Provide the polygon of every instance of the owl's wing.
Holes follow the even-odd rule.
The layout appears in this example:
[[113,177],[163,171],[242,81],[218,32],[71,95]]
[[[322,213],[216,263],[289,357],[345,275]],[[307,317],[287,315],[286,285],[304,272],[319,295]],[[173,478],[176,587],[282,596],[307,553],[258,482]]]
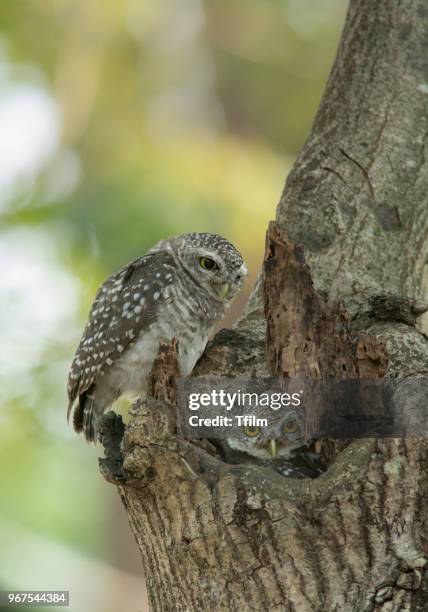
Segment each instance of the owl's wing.
[[135,260],[111,276],[99,289],[90,311],[88,321],[77,349],[70,370],[67,389],[69,402],[67,419],[76,399],[85,392],[104,375],[107,370],[136,339],[138,335],[150,326],[156,319],[159,304],[165,297],[165,290],[173,281],[176,269],[173,257],[168,251],[155,251]]

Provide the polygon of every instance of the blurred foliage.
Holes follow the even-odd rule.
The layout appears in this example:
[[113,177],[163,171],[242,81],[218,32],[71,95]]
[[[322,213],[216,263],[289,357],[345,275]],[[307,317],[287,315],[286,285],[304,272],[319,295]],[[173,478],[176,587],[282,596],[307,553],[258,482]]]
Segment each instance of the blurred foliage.
[[[85,553],[129,568],[108,537],[114,491],[98,475],[96,460],[100,450],[88,447],[65,427],[65,389],[67,370],[97,285],[110,273],[168,235],[197,230],[218,232],[231,239],[244,254],[254,281],[262,257],[265,226],[273,215],[287,172],[309,129],[331,66],[346,8],[346,0],[161,0],[15,0],[0,3],[0,254],[3,266],[0,282],[0,331],[2,335],[0,434],[0,523],[11,517],[38,533]],[[124,526],[129,548],[121,555],[130,555],[133,544]],[[1,164],[15,159],[16,172]],[[31,110],[37,101],[42,116]],[[17,575],[15,587],[24,588]]]

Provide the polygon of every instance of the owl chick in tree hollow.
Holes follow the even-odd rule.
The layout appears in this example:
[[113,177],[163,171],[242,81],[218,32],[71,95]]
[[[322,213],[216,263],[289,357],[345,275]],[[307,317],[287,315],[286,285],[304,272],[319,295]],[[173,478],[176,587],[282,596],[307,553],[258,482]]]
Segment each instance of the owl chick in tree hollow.
[[307,478],[316,478],[324,472],[318,454],[306,448],[304,439],[302,415],[294,409],[283,408],[280,412],[276,413],[277,419],[272,424],[270,431],[265,431],[260,427],[243,427],[237,438],[225,440],[229,447],[229,461],[242,463],[242,453],[253,458],[260,465],[268,466],[285,477],[298,479]]
[[[227,438],[227,442],[230,448],[245,453],[262,460],[274,460],[278,457],[287,457],[293,449],[298,448],[304,445],[303,425],[301,416],[294,408],[283,407],[281,410],[271,413],[269,427],[249,426],[242,426],[234,437]],[[259,416],[257,410],[253,410],[251,414],[256,418]],[[262,407],[261,411],[263,415],[266,415],[266,409]]]
[[146,391],[147,378],[161,342],[166,342],[175,337],[178,341],[180,369],[183,377],[189,375],[205,347],[210,335],[241,286],[247,271],[243,258],[230,242],[218,235],[206,233],[190,233],[161,241],[144,256],[133,261],[107,279],[98,291],[90,312],[88,321],[71,366],[68,383],[68,419],[72,410],[74,429],[78,432],[83,431],[88,442],[96,442],[101,416],[121,395],[139,396]]
[[[250,461],[260,465],[267,466],[287,478],[318,478],[324,471],[318,454],[306,447],[303,430],[303,415],[293,408],[284,408],[273,414],[268,428],[256,426],[243,426],[234,437],[214,441],[216,447],[220,449],[226,460],[230,463],[241,463]],[[252,411],[253,416],[257,416],[257,411]]]

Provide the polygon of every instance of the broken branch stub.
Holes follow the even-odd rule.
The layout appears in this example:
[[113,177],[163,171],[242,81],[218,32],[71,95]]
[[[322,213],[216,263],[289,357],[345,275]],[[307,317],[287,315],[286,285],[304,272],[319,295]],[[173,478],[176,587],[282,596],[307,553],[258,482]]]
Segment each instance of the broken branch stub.
[[[286,378],[297,378],[310,380],[329,379],[381,378],[385,375],[387,367],[385,342],[381,339],[365,334],[357,336],[352,333],[349,316],[342,302],[329,300],[315,290],[310,270],[305,261],[303,248],[290,240],[285,229],[271,221],[267,232],[265,256],[263,268],[263,284],[266,324],[266,348],[268,364],[273,375]],[[321,399],[310,404],[305,410],[306,432],[319,431],[321,422],[328,418],[329,404]],[[330,463],[332,455],[330,447],[328,453]],[[335,444],[336,450],[344,446]]]
[[269,366],[274,375],[290,378],[294,377],[311,378],[356,378],[358,373],[355,355],[355,343],[350,333],[348,314],[340,301],[330,303],[315,290],[310,271],[306,263],[302,247],[293,243],[288,237],[285,229],[279,227],[275,222],[270,222],[266,239],[266,249],[263,269],[265,305],[265,313],[267,324],[267,354]]

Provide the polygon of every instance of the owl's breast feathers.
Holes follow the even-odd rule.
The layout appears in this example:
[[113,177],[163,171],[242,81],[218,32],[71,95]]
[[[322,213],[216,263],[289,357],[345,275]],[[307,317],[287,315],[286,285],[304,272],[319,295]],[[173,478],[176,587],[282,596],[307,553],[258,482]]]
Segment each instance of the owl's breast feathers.
[[71,366],[67,387],[69,403],[67,417],[69,417],[74,401],[101,378],[105,373],[152,323],[156,321],[160,304],[164,301],[168,286],[174,282],[176,266],[172,255],[165,251],[157,251],[135,260],[111,276],[99,289],[89,314],[89,318]]

